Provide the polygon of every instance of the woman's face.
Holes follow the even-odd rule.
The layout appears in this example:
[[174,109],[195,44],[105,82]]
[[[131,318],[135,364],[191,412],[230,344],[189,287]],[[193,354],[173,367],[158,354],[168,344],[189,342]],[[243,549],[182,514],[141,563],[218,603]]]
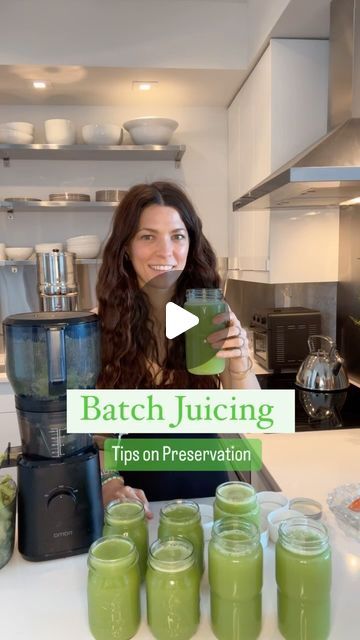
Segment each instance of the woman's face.
[[153,204],[145,208],[141,215],[137,232],[130,242],[127,250],[138,279],[139,287],[143,286],[157,276],[172,271],[182,271],[186,263],[189,247],[189,237],[185,225],[176,209],[171,207]]

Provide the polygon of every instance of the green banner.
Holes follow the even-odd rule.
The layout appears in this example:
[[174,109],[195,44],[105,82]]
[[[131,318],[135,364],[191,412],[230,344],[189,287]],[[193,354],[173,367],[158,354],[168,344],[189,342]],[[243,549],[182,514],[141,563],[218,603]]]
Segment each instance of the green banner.
[[133,471],[259,471],[262,466],[261,456],[262,452],[262,444],[260,440],[239,438],[183,438],[179,439],[165,438],[127,438],[118,439],[110,438],[105,440],[104,451],[104,465],[106,470]]

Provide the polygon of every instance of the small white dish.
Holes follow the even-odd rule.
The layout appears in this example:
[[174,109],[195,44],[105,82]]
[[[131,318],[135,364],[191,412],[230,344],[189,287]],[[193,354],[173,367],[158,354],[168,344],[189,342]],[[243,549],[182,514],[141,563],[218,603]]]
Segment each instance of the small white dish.
[[63,251],[63,243],[54,242],[52,243],[44,243],[36,244],[35,247],[35,253],[50,253],[55,250],[61,252]]
[[33,247],[6,247],[5,249],[6,255],[9,260],[26,260],[30,258],[30,257],[33,253]]
[[265,516],[274,511],[280,509],[287,509],[289,506],[289,499],[285,494],[281,492],[264,491],[262,492],[258,492],[257,495],[258,502],[260,506],[261,512]]
[[103,145],[117,145],[122,143],[123,135],[123,130],[121,126],[114,124],[89,124],[82,127],[82,133],[83,139],[86,144]]
[[201,520],[204,532],[204,540],[209,541],[211,537],[211,533],[213,525],[213,505],[202,504],[198,503],[199,508],[201,517]]
[[278,530],[281,522],[288,519],[298,517],[304,517],[302,513],[298,511],[291,509],[285,509],[283,510],[277,510],[268,514],[267,519],[269,527],[269,536],[272,542],[276,543],[278,536]]

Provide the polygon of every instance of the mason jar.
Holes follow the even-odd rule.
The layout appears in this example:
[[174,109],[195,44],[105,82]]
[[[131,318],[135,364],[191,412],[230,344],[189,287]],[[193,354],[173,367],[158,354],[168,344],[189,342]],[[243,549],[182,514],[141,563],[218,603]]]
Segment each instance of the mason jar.
[[148,528],[143,503],[139,500],[121,499],[117,499],[112,501],[105,507],[103,535],[105,536],[117,534],[130,538],[134,543],[138,551],[141,580],[145,578],[147,564],[148,548]]
[[213,347],[208,343],[207,339],[210,334],[225,327],[227,323],[213,324],[213,318],[218,314],[226,312],[228,307],[224,299],[222,290],[217,288],[209,289],[203,289],[187,289],[186,294],[185,309],[199,318],[199,323],[185,332],[186,364],[187,370],[191,373],[197,375],[214,375],[223,372],[225,368],[225,359],[216,357],[216,353]]
[[237,481],[230,481],[217,486],[214,505],[214,519],[215,521],[224,517],[234,515],[241,516],[260,527],[260,508],[255,489],[248,483]]
[[201,517],[198,504],[190,500],[176,500],[169,503],[162,508],[160,512],[160,519],[158,531],[158,538],[163,539],[168,537],[179,536],[188,539],[193,545],[194,549],[195,563],[199,571],[200,577],[203,573],[204,569],[204,534],[201,522]]
[[200,579],[199,572],[195,564],[195,557],[192,543],[187,539],[179,537],[170,537],[163,540],[156,540],[150,547],[146,577],[147,617],[150,629],[157,640],[189,640],[196,632],[200,617]]
[[331,579],[331,552],[329,544],[327,529],[321,522],[306,518],[300,517],[286,520],[280,524],[278,540],[276,544],[276,576],[278,600],[278,628],[286,640],[327,640],[330,630],[330,615],[331,605],[330,601]]
[[260,533],[258,528],[254,523],[246,522],[243,518],[235,516],[217,520],[214,524],[208,550],[209,560],[208,570],[209,576],[211,623],[213,632],[218,640],[255,640],[261,631],[262,617],[263,551],[260,542]]
[[88,557],[88,615],[90,630],[96,640],[128,640],[136,634],[140,623],[140,576],[137,550],[134,543],[128,538],[121,536],[116,535],[100,538],[91,545]]

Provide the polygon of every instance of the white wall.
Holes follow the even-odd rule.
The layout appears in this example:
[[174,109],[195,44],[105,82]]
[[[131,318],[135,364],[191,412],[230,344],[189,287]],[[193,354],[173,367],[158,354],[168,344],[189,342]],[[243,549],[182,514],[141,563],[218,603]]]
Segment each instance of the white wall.
[[[24,195],[47,199],[50,192],[72,191],[89,193],[93,196],[97,189],[110,188],[127,188],[139,182],[160,179],[169,179],[177,181],[185,187],[194,202],[203,221],[205,233],[218,255],[227,255],[227,167],[226,110],[222,108],[164,108],[159,115],[175,118],[180,124],[171,142],[188,146],[179,169],[171,162],[128,162],[26,161],[12,160],[9,168],[0,168],[0,198]],[[0,212],[0,241],[10,246],[29,246],[42,241],[61,241],[70,236],[85,233],[98,233],[103,239],[108,231],[111,213],[57,213],[48,211],[41,213],[17,213],[14,220],[9,220],[6,212]],[[68,107],[0,106],[0,122],[11,120],[27,120],[35,123],[35,142],[44,142],[43,120],[52,117],[70,118],[76,123],[79,133],[82,125],[91,122],[111,122],[122,123],[128,119],[146,114],[135,108],[127,109],[108,107]]]
[[248,29],[246,4],[237,2],[185,1],[169,2],[165,0],[75,0],[62,0],[58,2],[46,0],[12,0],[1,5],[1,25],[0,56],[1,64],[80,65],[90,66],[240,69],[246,67]]
[[249,0],[248,5],[248,26],[250,35],[249,39],[248,60],[253,61],[256,57],[266,41],[269,39],[273,28],[288,5],[290,4],[291,0]]

